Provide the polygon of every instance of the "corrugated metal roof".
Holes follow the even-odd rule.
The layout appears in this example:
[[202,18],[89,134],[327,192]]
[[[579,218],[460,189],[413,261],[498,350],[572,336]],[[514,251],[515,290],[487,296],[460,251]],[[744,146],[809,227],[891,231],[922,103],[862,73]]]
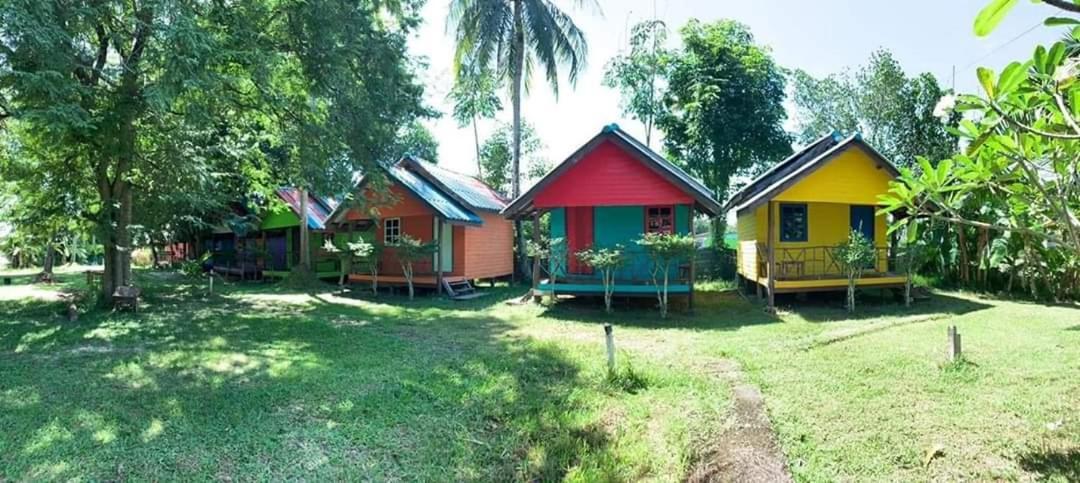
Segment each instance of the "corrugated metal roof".
[[[308,217],[307,224],[310,229],[319,230],[324,230],[326,227],[326,223],[330,215],[338,205],[337,201],[331,198],[325,198],[314,195],[308,192]],[[278,197],[290,207],[299,218],[301,209],[300,202],[299,190],[295,188],[287,187],[276,190]]]
[[772,198],[787,185],[810,174],[816,169],[847,149],[854,146],[860,147],[894,176],[899,176],[899,170],[887,159],[862,139],[861,135],[857,133],[845,139],[836,131],[831,134],[823,137],[782,161],[760,176],[734,195],[725,205],[725,210],[735,209],[740,211],[757,205]]
[[387,173],[398,182],[442,215],[442,217],[452,222],[458,222],[474,224],[482,224],[482,219],[467,208],[462,206],[434,185],[419,175],[398,164],[386,168]]
[[486,184],[474,177],[448,170],[430,162],[412,157],[405,157],[402,162],[407,163],[411,162],[413,166],[425,172],[427,180],[447,191],[459,201],[465,204],[470,208],[492,211],[499,211],[506,207],[507,200]]

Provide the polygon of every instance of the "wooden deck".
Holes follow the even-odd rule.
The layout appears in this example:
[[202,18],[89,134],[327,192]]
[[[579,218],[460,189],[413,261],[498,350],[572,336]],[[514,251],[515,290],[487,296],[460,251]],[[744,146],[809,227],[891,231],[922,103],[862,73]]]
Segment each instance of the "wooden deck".
[[[789,293],[819,291],[847,290],[847,278],[805,278],[803,279],[784,279],[775,281],[776,293]],[[857,281],[857,286],[863,288],[896,288],[905,286],[906,280],[905,275],[890,273],[865,275]],[[760,276],[757,281],[763,287],[768,287],[768,279]]]
[[[413,278],[413,285],[417,287],[422,287],[435,288],[438,282],[436,276],[432,274],[427,274],[423,275],[415,275]],[[407,282],[404,276],[398,275],[378,275],[378,281],[379,285],[394,286],[406,286]],[[372,276],[368,274],[354,274],[349,274],[348,279],[350,283],[370,283],[372,280]],[[449,282],[458,282],[466,280],[461,276],[444,276],[443,278]]]
[[[595,295],[602,296],[605,288],[599,279],[579,279],[581,280],[559,281],[554,285],[554,289],[557,294],[576,295]],[[656,288],[653,284],[622,282],[616,281],[614,295],[621,296],[656,296]],[[690,288],[688,284],[671,282],[668,287],[668,295],[686,295],[690,293]],[[543,295],[550,294],[553,287],[549,279],[541,280],[536,292]]]

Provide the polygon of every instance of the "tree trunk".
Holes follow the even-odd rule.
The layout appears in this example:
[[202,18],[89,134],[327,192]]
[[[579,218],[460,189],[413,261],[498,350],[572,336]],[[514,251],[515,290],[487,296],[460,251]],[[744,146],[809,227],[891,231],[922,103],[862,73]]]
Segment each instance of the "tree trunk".
[[[516,199],[521,193],[520,165],[521,159],[521,100],[523,85],[524,55],[525,44],[523,18],[523,0],[513,0],[513,39],[511,48],[512,62],[511,70],[512,78],[511,90],[513,119],[512,124],[512,161],[511,198]],[[515,222],[516,238],[516,246],[519,270],[524,274],[529,274],[522,222],[518,218]]]
[[472,120],[472,124],[476,154],[477,172],[477,177],[483,180],[483,173],[481,157],[481,148],[478,134],[477,117],[473,116]]
[[311,271],[311,255],[308,224],[308,193],[306,188],[299,189],[300,203],[300,268],[304,271]]
[[42,274],[50,277],[53,275],[55,260],[55,255],[56,253],[54,244],[51,240],[47,243],[43,263]]

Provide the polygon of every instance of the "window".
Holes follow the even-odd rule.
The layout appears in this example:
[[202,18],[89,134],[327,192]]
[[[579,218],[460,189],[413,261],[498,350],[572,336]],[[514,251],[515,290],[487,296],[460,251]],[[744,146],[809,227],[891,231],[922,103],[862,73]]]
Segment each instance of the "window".
[[646,233],[664,233],[669,234],[673,233],[674,222],[673,211],[669,205],[668,207],[648,207],[646,210]]
[[808,241],[807,205],[803,204],[781,204],[779,208],[780,210],[780,242],[804,242]]
[[384,245],[394,245],[398,243],[400,239],[401,229],[401,223],[400,218],[389,218],[384,221]]

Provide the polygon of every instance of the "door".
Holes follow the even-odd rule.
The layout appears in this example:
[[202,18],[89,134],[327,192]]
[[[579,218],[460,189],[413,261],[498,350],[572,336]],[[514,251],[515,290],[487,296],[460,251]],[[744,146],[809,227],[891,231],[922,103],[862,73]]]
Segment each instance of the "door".
[[[448,273],[453,271],[453,225],[446,223],[441,223],[439,218],[433,217],[433,233],[440,244],[439,253],[434,256],[440,257],[437,261],[433,256],[433,264],[432,269],[434,272],[437,265],[443,273]],[[441,228],[441,237],[438,235]]]
[[575,254],[590,247],[594,244],[593,221],[593,207],[566,207],[567,261],[568,274],[592,274],[592,268],[581,262]]
[[850,224],[851,230],[858,231],[862,233],[869,242],[873,243],[875,240],[875,207],[862,205],[852,205],[850,208]]
[[270,265],[267,269],[278,271],[287,270],[287,242],[286,237],[283,233],[279,233],[272,235],[268,235],[267,240],[267,249],[270,260]]

